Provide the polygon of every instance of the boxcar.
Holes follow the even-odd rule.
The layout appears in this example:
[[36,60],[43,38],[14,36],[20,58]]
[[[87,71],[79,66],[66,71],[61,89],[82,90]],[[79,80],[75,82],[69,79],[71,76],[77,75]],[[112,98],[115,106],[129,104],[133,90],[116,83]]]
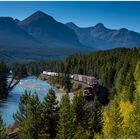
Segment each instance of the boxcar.
[[82,79],[83,75],[78,75],[80,83],[81,82],[84,81]]
[[97,79],[95,77],[83,75],[78,74],[75,74],[74,73],[73,78],[75,81],[79,81],[87,84],[91,86],[95,84],[97,84]]
[[83,75],[82,80],[84,83],[87,83],[87,76],[85,75]]
[[75,81],[79,81],[79,79],[78,74],[74,74],[73,77],[73,78]]
[[87,77],[87,84],[89,85],[93,85],[93,77]]

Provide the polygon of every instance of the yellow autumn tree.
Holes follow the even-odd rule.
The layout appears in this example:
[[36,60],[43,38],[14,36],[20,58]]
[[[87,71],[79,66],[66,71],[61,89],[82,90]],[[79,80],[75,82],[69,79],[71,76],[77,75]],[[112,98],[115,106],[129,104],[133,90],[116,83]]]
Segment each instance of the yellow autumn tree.
[[116,95],[113,100],[110,103],[107,109],[104,110],[104,119],[103,134],[104,138],[111,138],[115,139],[122,138],[123,132],[123,127],[122,129],[123,123],[123,116],[121,112],[119,104],[119,101]]
[[129,121],[129,117],[132,111],[132,107],[133,107],[131,103],[129,102],[131,101],[125,101],[121,100],[120,103],[120,110],[124,119],[123,120],[123,126],[122,124],[123,129],[127,129],[129,124],[128,123]]

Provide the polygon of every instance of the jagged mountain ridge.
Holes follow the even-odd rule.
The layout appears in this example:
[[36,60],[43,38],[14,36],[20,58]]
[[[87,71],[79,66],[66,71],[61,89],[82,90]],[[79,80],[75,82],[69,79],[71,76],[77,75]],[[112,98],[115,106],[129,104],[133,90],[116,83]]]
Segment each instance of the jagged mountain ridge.
[[112,49],[113,48],[124,47],[131,48],[140,45],[140,34],[136,32],[128,30],[129,29],[124,28],[117,30],[109,29],[105,27],[102,23],[98,23],[97,25],[90,27],[85,27],[83,28],[79,27],[75,24],[71,22],[66,24],[69,28],[74,30],[78,37],[80,42],[84,45],[91,46],[89,47],[96,48],[98,50]]
[[22,21],[17,20],[19,19],[14,19],[10,17],[0,17],[0,57],[5,59],[9,61],[28,60],[34,60],[38,59],[39,60],[50,59],[54,59],[63,58],[71,54],[76,53],[84,53],[86,48],[80,43],[74,31],[74,30],[68,28],[66,25],[56,21],[54,18],[40,11],[38,11],[33,14]]
[[95,26],[85,28],[77,27],[74,23],[70,23],[64,24],[57,21],[49,15],[40,11],[37,11],[22,21],[8,17],[0,17],[0,57],[1,57],[9,61],[27,60],[39,60],[51,58],[55,59],[59,58],[63,58],[71,54],[78,53],[88,53],[92,51],[99,50],[114,48],[119,47],[127,47],[129,48],[140,45],[140,34],[132,31],[130,31],[124,28],[119,30],[112,30],[107,28],[101,23],[99,23]]
[[17,46],[18,44],[22,45],[20,44],[29,45],[33,45],[38,44],[38,42],[34,37],[30,35],[18,26],[14,20],[12,19],[14,18],[6,17],[0,17],[0,45],[13,45]]
[[35,38],[39,40],[43,43],[52,43],[54,42],[56,44],[69,44],[68,46],[72,45],[73,46],[82,47],[82,46],[79,41],[74,31],[73,30],[68,28],[65,24],[58,22],[52,17],[40,11],[38,11],[36,12],[27,18],[20,22],[18,22],[18,25],[29,34],[33,36]]

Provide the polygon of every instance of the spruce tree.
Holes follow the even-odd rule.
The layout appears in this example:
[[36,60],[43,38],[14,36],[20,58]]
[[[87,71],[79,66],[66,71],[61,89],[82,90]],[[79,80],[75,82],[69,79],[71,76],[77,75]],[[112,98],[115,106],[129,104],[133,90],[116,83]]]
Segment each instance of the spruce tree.
[[130,136],[129,134],[129,138],[140,138],[140,61],[139,61],[136,66],[134,75],[135,81],[135,86],[136,88],[134,101],[133,106],[133,110],[130,116],[129,132]]
[[70,74],[66,74],[64,77],[64,87],[67,93],[71,91],[72,85],[69,75]]
[[135,82],[136,91],[140,94],[140,61],[138,61],[136,66],[134,74]]
[[94,99],[94,101],[91,107],[89,107],[88,123],[87,126],[88,124],[88,129],[90,133],[90,138],[95,138],[93,137],[97,134],[102,134],[103,120],[102,109],[100,104],[97,98],[97,96],[95,96]]
[[40,118],[41,116],[41,124],[40,124],[42,128],[40,132],[39,133],[39,138],[51,139],[55,138],[57,133],[58,117],[58,101],[56,101],[56,96],[54,91],[52,90],[54,89],[50,89],[47,94],[42,104],[42,112]]
[[60,103],[59,116],[60,117],[59,120],[58,129],[57,138],[62,139],[69,139],[73,138],[74,133],[73,126],[73,118],[71,110],[71,105],[68,93],[67,93],[63,95]]
[[117,96],[114,96],[114,100],[111,101],[109,107],[108,113],[108,117],[109,121],[108,119],[108,124],[107,124],[108,126],[105,131],[107,131],[107,136],[104,137],[106,138],[110,138],[114,139],[118,138],[116,139],[122,138],[123,131],[122,128],[123,122],[123,118],[121,113],[119,104]]
[[15,123],[18,128],[18,134],[20,138],[39,138],[38,136],[38,132],[39,132],[41,128],[40,123],[41,109],[41,104],[38,97],[36,93],[32,95],[29,92],[29,95],[26,91],[25,94],[21,96],[19,106],[19,108],[16,114],[14,114]]
[[18,126],[20,123],[26,119],[27,119],[27,109],[28,99],[31,95],[30,96],[30,92],[28,93],[25,89],[25,92],[20,98],[19,104],[17,112],[13,115],[14,121],[15,119],[15,124]]
[[76,93],[72,101],[72,108],[73,120],[74,136],[75,139],[87,139],[92,137],[90,137],[89,122],[89,114],[91,110],[89,110],[89,108],[84,96],[82,95],[84,94],[80,91],[81,92]]
[[85,97],[84,97],[82,92],[78,92],[80,93],[76,93],[72,101],[72,110],[74,121],[74,127],[76,131],[77,128],[79,124],[81,127],[85,127],[86,123],[85,120],[86,118],[85,113],[86,115],[85,104],[86,104]]
[[129,130],[128,135],[129,133],[128,138],[139,139],[140,139],[140,93],[137,92],[135,95],[133,106],[133,111],[131,113],[129,121]]
[[90,135],[89,131],[85,129],[85,128],[80,125],[82,124],[78,124],[78,125],[75,132],[74,139],[87,139],[91,136]]

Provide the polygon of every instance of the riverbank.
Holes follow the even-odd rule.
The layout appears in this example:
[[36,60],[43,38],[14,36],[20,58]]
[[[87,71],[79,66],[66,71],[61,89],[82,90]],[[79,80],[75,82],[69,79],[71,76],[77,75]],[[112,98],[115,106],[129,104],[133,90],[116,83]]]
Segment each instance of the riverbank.
[[[45,76],[45,78],[43,74],[40,74],[38,77],[38,79],[43,81],[49,84],[54,87],[59,91],[57,93],[56,91],[57,100],[61,101],[61,97],[62,97],[65,92],[66,94],[65,88],[64,90],[64,86],[63,88],[60,84],[57,83],[53,84],[52,83],[49,79],[50,78]],[[76,82],[72,81],[71,80],[72,84],[72,88],[70,93],[69,91],[69,96],[71,101],[72,100],[75,94],[81,90],[82,90],[82,85]]]
[[32,94],[36,92],[40,100],[42,101],[48,92],[49,89],[52,88],[55,90],[57,97],[57,98],[60,102],[60,100],[63,94],[62,91],[57,90],[56,88],[50,85],[50,84],[36,78],[36,76],[31,76],[24,78],[20,80],[20,81],[12,90],[6,98],[0,101],[0,112],[2,116],[4,123],[7,126],[12,125],[14,123],[13,114],[17,112],[20,99],[20,96],[25,93],[25,89],[27,92],[31,91],[31,95]]

